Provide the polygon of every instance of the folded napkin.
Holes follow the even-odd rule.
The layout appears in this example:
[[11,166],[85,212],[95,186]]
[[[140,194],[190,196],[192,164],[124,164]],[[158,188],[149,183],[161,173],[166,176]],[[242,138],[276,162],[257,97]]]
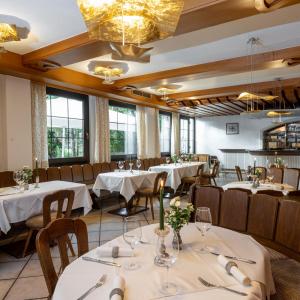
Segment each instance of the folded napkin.
[[111,292],[110,293],[110,300],[120,300],[124,299],[125,281],[126,280],[122,277],[118,275],[114,278],[113,284],[113,288]]
[[133,250],[131,249],[125,248],[121,248],[117,246],[113,246],[115,247],[100,247],[96,249],[96,254],[100,257],[111,257],[115,258],[120,257],[129,257],[133,256]]
[[227,273],[233,276],[237,281],[246,286],[247,286],[251,285],[251,281],[249,277],[242,272],[242,271],[238,269],[238,267],[236,263],[227,259],[227,258],[222,255],[219,255],[218,258],[218,263],[226,269]]

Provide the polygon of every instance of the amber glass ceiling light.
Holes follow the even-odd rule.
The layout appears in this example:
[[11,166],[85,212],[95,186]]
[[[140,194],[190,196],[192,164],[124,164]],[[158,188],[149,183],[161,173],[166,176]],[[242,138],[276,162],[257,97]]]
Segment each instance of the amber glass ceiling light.
[[13,41],[19,41],[20,39],[18,35],[18,33],[15,25],[13,25],[5,23],[0,23],[0,43],[8,42]]
[[91,38],[96,38],[100,40],[125,44],[138,44],[165,38],[169,37],[174,33],[184,4],[184,0],[106,0],[77,0],[77,2],[86,24]]
[[174,93],[183,86],[179,85],[173,84],[168,84],[170,85],[164,85],[152,87],[152,89],[156,91],[158,93],[162,95],[162,98],[160,99],[167,101],[165,100],[169,100],[169,97],[167,95]]

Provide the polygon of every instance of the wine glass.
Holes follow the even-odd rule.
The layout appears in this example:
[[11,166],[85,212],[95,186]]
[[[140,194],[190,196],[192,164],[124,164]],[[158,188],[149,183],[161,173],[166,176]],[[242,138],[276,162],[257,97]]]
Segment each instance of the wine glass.
[[13,176],[14,181],[17,183],[19,189],[21,190],[21,188],[24,182],[22,171],[18,170],[16,171],[14,171]]
[[170,164],[171,160],[170,157],[167,157],[166,159],[166,163],[169,164]]
[[136,164],[137,167],[139,172],[140,172],[140,170],[142,163],[140,159],[137,159]]
[[118,166],[120,172],[124,167],[124,162],[122,161],[118,161]]
[[178,258],[179,252],[179,238],[176,232],[174,230],[174,235],[173,240],[169,239],[165,240],[164,238],[164,244],[158,243],[156,251],[157,252],[157,256],[159,256],[159,265],[165,267],[166,269],[166,278],[162,283],[160,288],[160,292],[165,295],[173,295],[177,294],[178,288],[178,287],[174,282],[170,282],[169,279],[169,270],[176,262]]
[[[200,207],[198,208],[197,208],[195,216],[195,224],[196,228],[200,231],[202,237],[205,238],[206,233],[211,229],[212,225],[212,219],[211,215],[210,208],[206,207]],[[202,244],[200,249],[197,250],[200,252],[206,252],[207,246],[204,244]]]
[[[138,244],[139,246],[142,236],[142,232],[140,224],[140,220],[136,217],[126,217],[123,222],[123,238],[126,243],[130,246],[133,251]],[[127,270],[135,270],[139,268],[140,268],[140,266],[139,262],[135,261],[131,258],[131,262],[125,264],[124,267]]]

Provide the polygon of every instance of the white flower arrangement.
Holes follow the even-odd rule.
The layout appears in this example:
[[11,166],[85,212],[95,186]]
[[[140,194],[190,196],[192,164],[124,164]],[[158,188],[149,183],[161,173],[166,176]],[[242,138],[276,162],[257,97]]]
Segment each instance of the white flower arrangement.
[[170,202],[170,208],[166,210],[165,211],[165,217],[166,221],[175,231],[179,231],[183,226],[189,223],[190,216],[194,209],[193,204],[189,203],[185,206],[187,207],[181,208],[181,202],[180,197],[174,197]]

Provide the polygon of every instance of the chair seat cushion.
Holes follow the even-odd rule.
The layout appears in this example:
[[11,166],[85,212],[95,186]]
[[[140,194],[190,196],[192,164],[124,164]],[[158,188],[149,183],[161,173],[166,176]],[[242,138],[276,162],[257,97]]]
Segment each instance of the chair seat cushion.
[[137,190],[137,194],[142,195],[142,196],[145,195],[149,195],[153,194],[153,188],[142,188]]
[[285,255],[271,248],[267,247],[265,247],[269,253],[270,254],[270,258],[271,262],[284,259],[288,259],[289,258]]
[[271,300],[300,300],[300,263],[292,259],[282,259],[280,260],[276,260],[271,263],[274,281],[275,282],[276,294],[272,296]]
[[[33,229],[40,229],[44,227],[43,220],[43,215],[41,214],[42,215],[37,215],[30,218],[26,221],[26,226]],[[57,212],[52,212],[51,215],[51,220],[55,220],[57,215]]]
[[188,177],[183,177],[182,180],[183,183],[195,183],[197,178],[192,176]]

